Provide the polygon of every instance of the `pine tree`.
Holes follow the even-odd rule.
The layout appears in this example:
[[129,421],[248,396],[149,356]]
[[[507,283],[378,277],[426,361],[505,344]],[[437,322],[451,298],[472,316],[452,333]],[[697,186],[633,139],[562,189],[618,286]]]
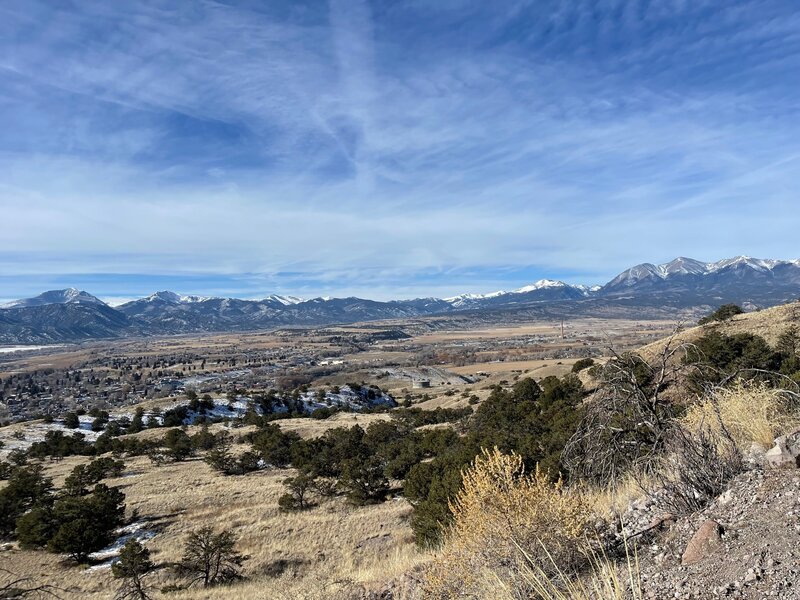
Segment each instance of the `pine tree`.
[[115,578],[124,580],[114,600],[150,600],[143,580],[146,575],[153,570],[155,565],[150,559],[150,552],[141,543],[134,539],[130,539],[121,550],[118,561],[112,564],[112,573]]
[[241,578],[240,567],[249,557],[242,555],[235,549],[236,537],[232,532],[226,531],[216,535],[210,527],[205,527],[191,534],[186,544],[183,557],[177,568],[179,573],[189,577],[189,585],[200,583],[205,587],[209,587]]

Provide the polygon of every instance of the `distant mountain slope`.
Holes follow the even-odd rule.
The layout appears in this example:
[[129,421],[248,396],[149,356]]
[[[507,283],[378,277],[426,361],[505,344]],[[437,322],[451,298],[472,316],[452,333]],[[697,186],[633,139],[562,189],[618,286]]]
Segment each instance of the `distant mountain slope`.
[[164,291],[111,308],[90,294],[74,289],[51,291],[30,299],[16,301],[0,308],[0,344],[47,343],[135,335],[149,335],[254,330],[296,325],[307,326],[389,319],[401,319],[435,315],[463,315],[467,319],[490,322],[517,321],[522,318],[563,318],[573,316],[665,316],[679,311],[705,310],[731,301],[749,308],[774,306],[800,298],[800,261],[768,260],[740,257],[709,263],[682,257],[661,265],[644,263],[626,270],[601,287],[578,286],[552,280],[541,280],[513,291],[502,291],[486,294],[467,293],[446,299],[428,298],[382,302],[357,298],[318,298],[306,300],[290,296],[272,296],[259,300],[190,296]]
[[45,292],[36,297],[14,301],[4,304],[0,304],[0,308],[18,308],[47,305],[50,304],[73,304],[77,303],[104,304],[102,301],[88,293],[74,288],[67,288],[69,289],[55,290]]
[[586,297],[592,293],[591,289],[584,286],[573,286],[560,281],[548,280],[544,279],[513,291],[499,291],[487,294],[474,294],[468,293],[445,299],[454,309],[483,308],[506,306],[536,302],[575,300]]
[[72,303],[49,304],[0,310],[0,344],[41,344],[115,337],[139,333],[125,315],[103,303],[91,303],[76,302]]
[[210,298],[192,302],[176,301],[161,293],[121,305],[116,309],[147,331],[170,333],[257,329],[288,325],[315,325],[332,323],[412,317],[436,313],[451,308],[445,301],[433,299],[381,302],[356,298],[328,299],[319,298],[306,301],[271,296],[263,300],[246,300],[223,298]]
[[679,258],[663,265],[641,264],[624,271],[599,290],[598,295],[606,298],[628,296],[640,299],[646,296],[654,296],[662,298],[667,302],[688,306],[699,304],[721,304],[727,302],[764,306],[777,305],[800,297],[800,261],[785,261],[757,259],[741,256],[713,263],[705,263],[685,258]]

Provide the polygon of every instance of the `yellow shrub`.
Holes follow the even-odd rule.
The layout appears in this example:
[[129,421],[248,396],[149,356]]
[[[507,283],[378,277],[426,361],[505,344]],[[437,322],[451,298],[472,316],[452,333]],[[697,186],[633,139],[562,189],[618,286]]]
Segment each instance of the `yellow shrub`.
[[691,431],[702,429],[709,431],[720,440],[724,439],[722,425],[728,431],[733,440],[744,451],[754,442],[765,448],[771,448],[775,437],[800,424],[800,419],[790,411],[782,391],[769,387],[765,384],[739,382],[734,387],[719,389],[702,399],[688,410],[682,421],[684,426]]
[[450,506],[455,520],[446,535],[443,549],[428,571],[426,582],[426,598],[492,598],[500,580],[511,591],[513,597],[530,597],[535,591],[531,588],[529,575],[532,568],[541,573],[556,575],[559,571],[570,573],[585,560],[586,536],[595,518],[589,502],[582,492],[565,488],[561,481],[554,483],[538,469],[532,474],[525,474],[522,458],[516,454],[506,455],[496,450],[484,450],[464,474],[463,489]]

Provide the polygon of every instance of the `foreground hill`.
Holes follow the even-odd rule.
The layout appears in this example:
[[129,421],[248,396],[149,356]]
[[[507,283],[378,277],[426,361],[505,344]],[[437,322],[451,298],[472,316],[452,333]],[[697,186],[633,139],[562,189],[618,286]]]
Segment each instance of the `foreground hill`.
[[[723,321],[715,321],[702,325],[693,326],[683,330],[675,336],[674,341],[678,343],[686,342],[690,343],[711,332],[718,332],[725,335],[731,335],[745,333],[758,335],[773,347],[778,340],[779,336],[792,326],[800,326],[800,302],[793,302],[761,310],[737,315]],[[640,354],[646,358],[651,358],[663,348],[667,340],[660,340],[640,348]]]

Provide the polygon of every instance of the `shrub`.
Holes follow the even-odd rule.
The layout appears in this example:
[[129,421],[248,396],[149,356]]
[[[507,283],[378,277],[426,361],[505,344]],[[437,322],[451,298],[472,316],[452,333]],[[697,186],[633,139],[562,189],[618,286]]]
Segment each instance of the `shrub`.
[[93,454],[93,449],[91,444],[86,441],[84,434],[78,432],[74,433],[70,436],[66,436],[63,431],[56,430],[45,432],[45,437],[43,441],[35,442],[28,448],[28,453],[31,457],[42,458],[46,456],[52,456],[63,457],[73,455],[89,455]]
[[715,311],[709,315],[699,320],[698,325],[704,325],[713,322],[719,322],[728,320],[739,314],[743,314],[744,310],[739,306],[735,304],[726,304],[721,306]]
[[[179,406],[163,412],[162,426],[167,427],[179,427],[184,424],[185,421],[188,417],[189,410],[187,406]],[[157,425],[157,421],[155,419],[150,419]],[[147,426],[153,426],[149,421]]]
[[26,452],[22,449],[16,448],[11,451],[8,455],[9,462],[16,466],[22,466],[26,465],[28,460],[28,456]]
[[91,430],[96,432],[103,431],[109,421],[109,416],[107,412],[103,412],[100,416],[96,417],[92,422],[91,426]]
[[140,432],[144,429],[144,409],[138,406],[131,421],[126,430],[126,434],[132,434]]
[[0,492],[0,535],[10,535],[15,529],[17,519],[29,510],[36,506],[48,504],[52,498],[52,479],[43,476],[43,469],[41,465],[19,466],[13,472],[6,485]]
[[779,336],[776,346],[777,351],[780,353],[782,361],[780,369],[782,374],[789,375],[793,375],[800,372],[800,332],[796,326],[791,326]]
[[684,362],[696,367],[689,375],[689,389],[695,392],[703,392],[711,386],[728,381],[734,377],[746,377],[752,379],[773,379],[772,373],[778,371],[782,362],[780,353],[772,350],[762,337],[748,333],[741,333],[728,336],[713,330],[697,340],[693,350],[685,356]]
[[272,424],[267,424],[251,437],[253,449],[267,464],[280,468],[288,466],[292,459],[292,446],[300,440],[299,436],[292,432],[288,433],[284,433],[279,426]]
[[49,552],[69,554],[76,562],[84,562],[91,552],[101,549],[112,541],[114,529],[123,524],[125,508],[124,502],[125,496],[118,488],[110,488],[102,484],[97,484],[91,494],[84,496],[64,496],[53,505],[51,512],[43,511],[39,516],[42,521],[51,523],[52,537],[46,542]]
[[183,556],[177,567],[178,573],[189,578],[189,586],[200,583],[205,587],[209,587],[228,582],[241,578],[240,568],[248,558],[235,550],[236,538],[232,532],[225,531],[216,535],[210,527],[204,527],[190,535],[185,547]]
[[192,447],[197,450],[210,450],[214,447],[217,440],[215,436],[209,431],[208,427],[205,423],[199,432],[191,436]]
[[215,470],[227,474],[233,474],[235,470],[236,460],[231,451],[231,443],[228,435],[221,432],[217,439],[214,447],[205,456],[205,462]]
[[689,349],[683,344],[674,344],[674,335],[656,359],[651,363],[634,353],[622,354],[607,362],[602,368],[597,392],[587,405],[585,414],[573,436],[566,443],[562,457],[571,474],[578,475],[586,480],[603,485],[616,483],[634,468],[647,472],[655,467],[663,450],[667,434],[677,425],[674,419],[674,405],[666,393],[685,371],[693,368],[684,360]]
[[163,438],[163,445],[167,450],[167,454],[175,461],[180,461],[185,459],[194,454],[194,448],[190,437],[182,429],[170,429]]
[[520,380],[510,392],[495,387],[489,398],[480,404],[472,419],[467,424],[467,435],[461,439],[451,433],[443,438],[426,437],[423,447],[437,455],[432,461],[417,464],[410,468],[404,484],[404,493],[415,508],[412,517],[412,525],[417,543],[422,546],[435,546],[439,541],[442,524],[449,524],[451,516],[449,503],[461,487],[462,470],[472,462],[482,448],[497,446],[503,452],[513,452],[520,456],[527,468],[532,469],[538,464],[542,466],[542,472],[556,478],[563,469],[561,454],[564,446],[580,422],[582,411],[579,407],[583,394],[580,380],[572,374],[560,379],[553,377],[545,378],[540,385],[527,378]]
[[584,358],[580,359],[573,364],[571,371],[573,373],[578,373],[595,365],[595,361],[591,358]]
[[315,490],[316,478],[301,473],[295,477],[285,478],[283,483],[288,492],[279,498],[279,506],[282,510],[287,511],[304,510],[312,506],[309,497],[310,493]]
[[426,598],[492,597],[483,576],[488,569],[515,587],[510,595],[514,597],[533,597],[535,589],[528,589],[518,575],[533,565],[547,575],[556,575],[552,565],[570,573],[586,562],[582,549],[595,517],[588,501],[580,492],[566,489],[560,480],[555,482],[537,468],[532,474],[526,474],[522,457],[516,454],[504,454],[496,449],[492,451],[483,450],[464,474],[462,490],[451,504],[453,523],[446,534],[442,552],[434,561],[426,576]]
[[53,516],[51,506],[36,507],[19,517],[16,522],[16,536],[22,548],[27,549],[43,548],[54,535],[58,528],[58,523]]
[[383,501],[389,490],[389,483],[384,473],[384,463],[378,457],[371,456],[364,458],[354,458],[347,460],[343,463],[342,473],[338,485],[344,492],[350,502],[356,505],[361,505]]
[[655,481],[661,492],[661,503],[672,512],[680,515],[693,513],[701,509],[724,490],[728,481],[743,469],[742,455],[734,444],[730,441],[724,443],[706,428],[702,427],[694,431],[674,430],[668,442],[668,452],[664,458],[661,467],[656,473]]
[[65,494],[72,496],[81,496],[88,493],[88,486],[90,483],[86,465],[77,465],[65,479],[64,488]]
[[115,460],[109,457],[102,457],[94,460],[87,465],[79,465],[74,468],[64,481],[64,489],[67,495],[74,496],[82,496],[88,493],[87,487],[99,482],[107,477],[115,477],[120,475],[125,467],[125,463],[120,460]]
[[108,457],[101,457],[90,462],[86,467],[89,478],[89,484],[97,483],[103,479],[110,477],[116,477],[122,474],[126,464],[121,460],[118,460]]

